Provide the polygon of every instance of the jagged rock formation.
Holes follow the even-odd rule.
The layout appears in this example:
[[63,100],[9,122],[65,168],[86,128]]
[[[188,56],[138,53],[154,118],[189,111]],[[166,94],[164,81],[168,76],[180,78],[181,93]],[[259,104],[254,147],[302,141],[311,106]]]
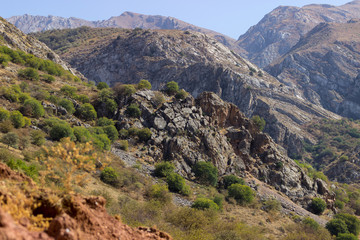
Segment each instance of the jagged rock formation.
[[[155,89],[159,89],[167,82],[172,80],[178,82],[180,86],[195,96],[204,91],[211,91],[217,93],[220,97],[237,105],[246,116],[250,117],[256,114],[264,117],[268,124],[265,131],[269,133],[276,142],[281,144],[293,153],[301,152],[301,142],[303,138],[307,138],[311,141],[311,136],[301,129],[301,125],[315,118],[320,117],[336,118],[337,116],[305,101],[296,95],[293,87],[285,86],[276,79],[258,69],[257,67],[239,56],[214,39],[200,33],[194,33],[188,34],[181,31],[159,31],[139,30],[129,31],[123,30],[115,40],[98,38],[88,46],[81,45],[66,49],[62,56],[92,81],[103,81],[112,85],[117,82],[130,83],[136,83],[143,78],[149,80]],[[92,31],[100,31],[100,29],[92,29]]]
[[276,60],[291,49],[299,40],[302,37],[314,27],[320,23],[325,22],[345,22],[353,18],[360,18],[360,1],[357,0],[341,6],[321,5],[308,5],[301,8],[297,7],[283,6],[278,7],[268,14],[256,25],[250,28],[246,33],[239,37],[237,44],[248,52],[246,56],[251,61],[261,67],[264,67]]
[[33,37],[25,34],[15,27],[7,22],[6,20],[0,17],[0,43],[14,49],[18,49],[31,54],[35,55],[35,56],[43,59],[47,59],[59,64],[66,70],[68,70],[75,74],[84,78],[82,74],[73,69],[65,62],[53,51],[44,44]]
[[25,33],[40,32],[48,30],[77,28],[83,26],[102,28],[106,27],[115,28],[122,28],[133,29],[137,28],[148,29],[174,29],[186,31],[192,31],[204,33],[213,37],[225,45],[237,52],[240,53],[244,52],[239,46],[235,44],[236,40],[225,35],[214,31],[196,26],[182,21],[172,17],[168,17],[157,15],[147,15],[130,12],[125,12],[118,16],[112,17],[107,20],[92,21],[76,18],[66,18],[55,16],[34,16],[26,14],[24,15],[11,17],[7,20]]
[[[174,163],[178,172],[189,179],[193,177],[192,167],[199,161],[211,161],[218,169],[220,175],[233,174],[244,176],[248,173],[270,185],[274,186],[276,190],[285,193],[292,201],[306,205],[312,197],[321,196],[327,199],[330,205],[333,200],[333,196],[327,188],[325,183],[318,179],[312,181],[294,161],[286,157],[286,152],[280,147],[266,134],[259,132],[251,121],[245,117],[235,105],[223,101],[215,93],[204,92],[195,99],[189,95],[185,100],[174,100],[168,99],[163,103],[157,106],[156,99],[156,94],[161,94],[146,90],[134,94],[130,97],[121,100],[120,110],[116,118],[119,122],[118,128],[147,127],[151,129],[152,136],[148,143],[148,149],[145,154],[151,156],[157,161],[165,159]],[[142,112],[139,120],[129,119],[124,112],[126,104],[137,103]]]
[[360,38],[357,33],[360,31],[360,22],[357,20],[352,20],[347,23],[326,23],[320,24],[308,33],[294,48],[275,63],[266,68],[268,72],[275,76],[286,85],[295,87],[298,95],[316,105],[321,106],[331,111],[343,116],[356,119],[360,119],[360,77],[359,73],[360,67]]

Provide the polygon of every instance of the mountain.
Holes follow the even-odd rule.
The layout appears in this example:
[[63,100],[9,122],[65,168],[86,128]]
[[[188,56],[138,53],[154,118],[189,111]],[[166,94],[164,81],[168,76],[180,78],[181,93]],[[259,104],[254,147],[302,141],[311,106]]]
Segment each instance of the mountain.
[[291,49],[300,39],[314,27],[320,23],[325,22],[346,22],[353,18],[360,18],[360,1],[357,0],[341,6],[323,5],[308,5],[301,8],[297,7],[281,6],[275,9],[264,17],[259,23],[252,27],[244,34],[240,36],[237,42],[239,46],[247,51],[246,58],[261,67],[264,67],[276,60]]
[[57,46],[62,57],[69,62],[91,80],[98,82],[105,82],[114,86],[117,82],[128,83],[135,83],[142,79],[149,80],[155,89],[161,89],[168,81],[177,81],[180,86],[196,97],[203,91],[210,91],[214,92],[224,99],[235,104],[249,117],[256,115],[264,117],[267,123],[265,129],[277,143],[282,144],[291,154],[300,154],[303,138],[313,142],[312,137],[300,127],[309,121],[323,117],[334,119],[340,118],[338,116],[306,101],[296,94],[295,88],[286,86],[270,75],[262,71],[254,65],[239,56],[214,39],[202,33],[192,33],[175,30],[117,30],[117,34],[107,29],[83,29],[59,30],[35,34],[50,46]]
[[320,24],[312,30],[302,39],[286,54],[276,62],[266,68],[268,72],[275,76],[286,85],[293,86],[297,89],[298,94],[312,103],[323,107],[335,113],[349,118],[360,119],[360,100],[359,96],[360,92],[359,72],[360,68],[360,38],[357,33],[360,31],[360,22],[357,20],[352,20],[346,23],[326,23]]
[[77,18],[66,18],[54,16],[34,16],[26,14],[19,16],[14,16],[7,19],[7,20],[25,33],[38,32],[57,29],[71,29],[85,26],[99,28],[105,27],[135,29],[135,28],[152,29],[174,29],[186,31],[194,31],[208,34],[240,54],[241,53],[245,52],[235,44],[236,40],[217,32],[187,23],[172,17],[168,17],[157,15],[147,15],[129,12],[123,12],[120,16],[112,17],[107,20],[89,21]]

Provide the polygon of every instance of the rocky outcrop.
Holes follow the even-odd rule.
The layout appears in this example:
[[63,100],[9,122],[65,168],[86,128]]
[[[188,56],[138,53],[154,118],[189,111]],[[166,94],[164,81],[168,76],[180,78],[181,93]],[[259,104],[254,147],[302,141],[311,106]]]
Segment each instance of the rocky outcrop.
[[[140,91],[123,101],[122,110],[118,114],[117,119],[120,123],[117,128],[146,127],[151,128],[152,136],[148,143],[146,155],[151,155],[155,161],[169,160],[174,163],[178,173],[190,179],[194,178],[192,168],[198,161],[211,161],[217,168],[220,175],[233,174],[244,176],[248,173],[266,183],[275,187],[275,189],[285,194],[292,200],[305,206],[312,197],[319,196],[333,200],[333,195],[325,188],[326,184],[309,178],[294,161],[286,157],[286,152],[280,147],[266,134],[259,132],[251,121],[245,117],[235,105],[221,100],[216,94],[208,92],[202,93],[195,100],[190,96],[183,100],[172,100],[168,98],[161,106],[157,106],[154,102],[155,93],[151,91]],[[143,113],[137,122],[128,118],[124,112],[124,108],[131,103],[137,103]]]
[[360,31],[360,22],[355,19],[346,23],[334,23],[320,24],[307,34],[290,52],[285,55],[278,61],[266,68],[268,72],[275,76],[287,86],[293,86],[299,95],[313,104],[323,107],[331,111],[343,116],[356,119],[360,119],[360,101],[359,97],[360,89],[359,80],[360,60],[360,39],[357,33]]
[[25,33],[40,32],[57,29],[70,29],[84,26],[100,28],[120,28],[133,29],[137,28],[146,29],[174,29],[186,31],[193,31],[207,34],[213,37],[225,45],[237,52],[242,54],[243,50],[236,44],[235,45],[236,40],[225,35],[214,31],[193,25],[172,17],[168,17],[157,15],[147,15],[130,12],[125,12],[119,16],[112,17],[106,20],[92,21],[76,18],[66,18],[55,16],[34,16],[26,14],[19,16],[14,16],[7,19],[7,20]]
[[246,33],[239,37],[237,43],[239,46],[247,51],[247,58],[259,66],[264,67],[273,62],[289,51],[300,39],[314,27],[320,23],[331,22],[345,22],[353,18],[360,18],[360,1],[354,1],[338,7],[329,5],[308,5],[301,8],[297,7],[283,6],[278,7],[268,14],[257,24],[249,29]]
[[[111,85],[117,82],[128,83],[136,83],[143,78],[150,81],[154,89],[160,89],[166,82],[175,81],[183,88],[194,96],[198,96],[201,92],[208,91],[214,92],[222,98],[235,104],[248,117],[259,115],[265,118],[267,123],[265,131],[269,133],[276,142],[281,144],[292,153],[297,154],[301,151],[301,142],[304,138],[312,141],[311,136],[302,130],[302,124],[319,117],[337,118],[337,116],[319,107],[313,106],[296,94],[294,87],[285,86],[279,81],[242,58],[211,37],[200,33],[188,33],[180,31],[163,31],[136,30],[132,31],[122,31],[117,38],[104,44],[105,40],[101,39],[90,48],[80,45],[74,48],[68,48],[62,56],[91,80],[98,82],[103,81]],[[93,29],[94,32],[99,30]]]

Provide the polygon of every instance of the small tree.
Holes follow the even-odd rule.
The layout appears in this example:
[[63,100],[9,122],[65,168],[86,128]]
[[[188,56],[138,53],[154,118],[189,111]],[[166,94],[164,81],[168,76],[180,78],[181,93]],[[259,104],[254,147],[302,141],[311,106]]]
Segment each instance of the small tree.
[[59,105],[64,108],[66,109],[69,114],[73,114],[75,112],[75,108],[73,102],[67,99],[62,99],[61,101],[60,99]]
[[30,116],[37,118],[44,116],[45,112],[44,108],[43,107],[40,102],[34,99],[28,99],[27,101],[26,99],[23,105],[23,111],[25,115]]
[[79,108],[78,113],[79,111],[79,116],[83,119],[87,121],[93,120],[96,119],[97,115],[97,114],[93,106],[89,103],[85,103]]
[[148,128],[144,128],[137,131],[137,136],[139,137],[140,141],[144,142],[148,141],[151,137],[152,134],[150,129]]
[[245,181],[243,179],[238,177],[234,175],[228,175],[224,177],[223,178],[223,184],[225,189],[226,189],[233,184],[237,183],[240,184],[245,185]]
[[116,141],[119,137],[119,134],[115,126],[111,125],[107,126],[104,126],[103,129],[105,133],[112,142]]
[[134,85],[126,84],[122,84],[118,83],[120,84],[116,84],[113,89],[117,97],[128,96],[129,96],[136,92]]
[[25,120],[22,114],[18,111],[12,111],[10,117],[12,123],[15,128],[21,128],[25,126]]
[[256,115],[252,117],[252,120],[255,125],[259,131],[263,131],[265,127],[266,123],[264,119],[261,117],[257,115]]
[[149,91],[152,87],[151,83],[148,81],[143,79],[142,81],[141,79],[137,86],[137,89],[149,89]]
[[177,93],[179,91],[179,87],[177,83],[173,81],[171,81],[167,83],[166,86],[165,90],[169,95],[173,95]]
[[159,201],[164,204],[170,203],[172,198],[171,194],[170,194],[167,186],[166,185],[158,184],[154,184],[156,185],[152,185],[148,191],[147,194],[150,198]]
[[19,141],[19,139],[18,135],[13,132],[9,132],[2,136],[1,141],[3,143],[7,145],[9,149],[10,145],[11,146],[15,148],[16,148]]
[[92,137],[90,133],[87,128],[78,126],[77,126],[73,128],[74,135],[76,139],[77,142],[85,143],[91,141]]
[[73,135],[73,131],[69,125],[67,124],[57,123],[51,128],[50,132],[50,136],[52,140],[57,141],[58,141],[63,138],[72,137]]
[[216,186],[218,179],[218,171],[216,167],[210,162],[199,162],[194,166],[193,171],[195,175],[195,176],[200,183],[207,185]]
[[209,209],[218,210],[219,210],[219,206],[213,201],[209,199],[205,198],[197,198],[194,202],[191,207],[194,208],[201,210]]
[[170,173],[174,172],[175,168],[173,164],[169,162],[162,162],[155,165],[154,175],[157,177],[167,177]]
[[109,88],[108,84],[105,82],[99,82],[97,85],[97,89],[101,90],[104,89]]
[[114,125],[114,120],[106,118],[107,117],[102,117],[98,119],[97,120],[97,126],[107,126]]
[[311,203],[310,206],[311,211],[315,214],[319,215],[323,213],[326,208],[326,204],[324,200],[320,198],[313,198]]
[[101,172],[100,177],[101,181],[103,181],[103,182],[116,187],[119,183],[118,177],[119,177],[118,173],[111,167],[107,167]]
[[339,219],[344,221],[347,226],[349,232],[357,236],[358,234],[359,236],[360,228],[360,220],[355,216],[345,213],[339,213],[334,216],[335,219]]
[[326,225],[326,229],[331,233],[329,234],[334,235],[336,236],[341,233],[349,233],[346,223],[343,220],[339,219],[331,219]]
[[177,92],[175,96],[177,100],[178,99],[185,99],[188,95],[188,93],[183,89],[181,89],[181,90]]
[[126,114],[131,117],[138,118],[141,116],[141,110],[140,110],[138,105],[136,104],[130,104],[127,108],[126,110]]
[[31,143],[37,146],[42,146],[45,142],[45,134],[40,130],[35,130],[30,133],[31,141]]
[[77,88],[75,87],[73,87],[69,85],[63,85],[65,86],[61,87],[60,91],[65,95],[71,97],[73,97],[75,94],[77,90]]
[[189,195],[190,193],[189,187],[186,185],[185,181],[179,174],[175,173],[171,173],[167,175],[166,183],[167,181],[170,192],[171,191],[180,193],[185,195]]
[[245,185],[237,184],[232,184],[228,189],[228,191],[229,197],[233,197],[239,204],[243,204],[250,203],[253,201],[254,197],[254,193],[250,187]]

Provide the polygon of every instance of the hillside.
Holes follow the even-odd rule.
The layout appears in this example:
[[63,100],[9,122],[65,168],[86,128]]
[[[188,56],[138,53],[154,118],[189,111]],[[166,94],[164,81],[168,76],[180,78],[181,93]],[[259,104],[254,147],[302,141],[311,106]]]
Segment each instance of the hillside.
[[235,44],[235,40],[223,34],[207,29],[199,27],[172,17],[168,17],[157,15],[147,15],[130,12],[125,12],[118,16],[114,16],[106,20],[92,21],[76,18],[66,18],[54,16],[34,16],[26,14],[21,16],[14,16],[7,19],[7,20],[25,33],[37,32],[41,32],[49,30],[62,29],[71,29],[84,26],[96,28],[118,28],[133,29],[137,28],[146,29],[174,29],[186,31],[192,31],[204,33],[215,38],[220,42],[237,52],[242,54],[244,51],[240,47]]
[[288,6],[281,6],[275,9],[264,17],[259,23],[252,27],[244,34],[240,36],[237,42],[239,46],[247,51],[247,59],[248,59],[262,68],[273,62],[289,51],[300,39],[302,37],[318,24],[328,22],[326,23],[337,22],[346,22],[353,18],[360,18],[360,1],[357,0],[341,6],[323,5],[308,5],[301,8]]
[[288,53],[266,69],[286,85],[294,86],[298,91],[301,96],[314,104],[319,105],[331,111],[343,116],[356,119],[360,119],[359,80],[358,82],[359,61],[360,39],[357,33],[360,29],[360,22],[356,20],[352,20],[346,23],[333,23],[321,24],[316,27],[310,32]]

